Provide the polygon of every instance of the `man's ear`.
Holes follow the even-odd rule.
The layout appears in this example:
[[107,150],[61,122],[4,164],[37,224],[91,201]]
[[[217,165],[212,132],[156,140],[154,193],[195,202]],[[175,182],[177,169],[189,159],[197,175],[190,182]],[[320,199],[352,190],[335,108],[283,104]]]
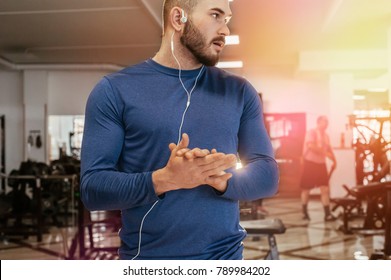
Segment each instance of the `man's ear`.
[[181,20],[182,16],[182,12],[183,10],[179,7],[175,7],[171,9],[169,20],[172,27],[177,31],[181,31],[185,23]]

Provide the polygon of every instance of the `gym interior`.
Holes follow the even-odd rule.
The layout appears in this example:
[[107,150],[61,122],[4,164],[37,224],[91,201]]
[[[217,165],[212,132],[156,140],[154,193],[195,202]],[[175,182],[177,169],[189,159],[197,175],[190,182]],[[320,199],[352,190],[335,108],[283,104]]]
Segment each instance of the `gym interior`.
[[[294,260],[353,260],[390,259],[391,251],[391,118],[390,110],[391,62],[391,2],[387,0],[332,0],[328,1],[294,0],[265,1],[251,0],[232,0],[230,5],[234,15],[229,25],[231,34],[217,66],[247,79],[258,91],[263,105],[265,125],[271,140],[280,172],[279,190],[275,196],[261,200],[240,202],[241,223],[249,235],[244,241],[244,259],[255,260],[271,259]],[[87,211],[80,201],[79,183],[80,175],[80,160],[86,100],[93,87],[103,76],[149,58],[159,50],[161,35],[161,0],[147,0],[19,1],[5,0],[0,2],[0,260],[95,260],[118,259],[117,250],[120,243],[117,231],[121,228],[120,213],[116,211]],[[329,179],[330,210],[335,219],[325,222],[319,189],[311,189],[308,207],[310,219],[303,219],[300,181],[302,154],[306,131],[315,127],[319,115],[326,115],[329,121],[328,132],[337,164]]]

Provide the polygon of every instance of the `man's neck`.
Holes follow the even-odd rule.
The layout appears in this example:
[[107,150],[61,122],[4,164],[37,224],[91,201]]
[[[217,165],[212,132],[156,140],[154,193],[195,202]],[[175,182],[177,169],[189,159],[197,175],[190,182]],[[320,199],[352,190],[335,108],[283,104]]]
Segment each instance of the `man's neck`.
[[166,46],[168,45],[163,43],[160,49],[152,59],[158,63],[162,65],[167,67],[185,70],[191,70],[200,68],[202,65],[191,53],[190,51],[186,50],[182,47],[178,47],[172,52],[170,47]]

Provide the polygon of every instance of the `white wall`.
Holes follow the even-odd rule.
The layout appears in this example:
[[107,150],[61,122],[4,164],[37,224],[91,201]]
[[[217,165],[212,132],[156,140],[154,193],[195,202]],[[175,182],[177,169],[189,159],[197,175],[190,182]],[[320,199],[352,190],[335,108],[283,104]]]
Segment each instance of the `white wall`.
[[[47,132],[47,113],[48,87],[48,72],[40,70],[29,70],[23,72],[23,86],[24,108],[25,127],[24,125],[25,135],[24,140],[26,144],[29,136],[33,137],[34,145],[26,145],[24,158],[27,159],[40,162],[46,162],[47,152],[47,142],[46,138]],[[42,146],[38,147],[36,144],[37,137],[41,137]],[[34,131],[38,133],[33,133]]]
[[48,115],[84,115],[85,111],[85,106],[88,96],[95,85],[108,72],[98,71],[91,72],[83,71],[50,71],[48,78],[48,90],[49,94],[48,103]]
[[23,116],[23,78],[21,72],[13,71],[0,71],[0,115],[5,115],[6,143],[6,172],[8,173],[13,169],[18,169],[21,161],[23,160],[23,142],[23,129],[24,125]]
[[273,77],[265,77],[247,76],[248,79],[257,90],[258,91],[263,93],[264,111],[268,113],[306,113],[307,119],[307,128],[311,128],[315,126],[317,117],[321,114],[324,115],[328,115],[330,110],[329,99],[329,88],[328,81],[319,79],[306,80],[301,78],[290,78],[292,79]]
[[275,113],[287,113],[304,112],[311,116],[312,115],[325,114],[329,113],[328,86],[327,82],[320,80],[285,79],[278,79],[275,77],[249,77],[249,80],[258,91],[262,93],[265,109],[266,112]]
[[[108,72],[104,71],[44,71],[40,70],[10,71],[4,70],[0,72],[0,115],[6,115],[6,172],[8,173],[13,169],[18,169],[21,162],[25,160],[30,159],[37,161],[48,162],[48,152],[49,148],[47,138],[47,119],[48,115],[83,115],[85,110],[85,105],[87,98],[95,84]],[[41,136],[42,144],[41,148],[34,147],[28,148],[27,139],[31,130],[38,130],[42,132]]]

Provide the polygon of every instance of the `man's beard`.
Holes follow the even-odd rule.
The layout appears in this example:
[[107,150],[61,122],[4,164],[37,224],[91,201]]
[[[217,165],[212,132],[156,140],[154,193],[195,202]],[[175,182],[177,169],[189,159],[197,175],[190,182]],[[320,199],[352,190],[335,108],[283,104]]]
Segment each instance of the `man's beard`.
[[[207,50],[208,48],[205,36],[200,32],[189,18],[185,26],[183,35],[180,38],[181,43],[187,48],[200,63],[209,66],[215,66],[219,59],[219,54],[214,55],[212,54],[207,54]],[[218,37],[213,40],[218,40],[223,41],[226,39],[222,36]]]

